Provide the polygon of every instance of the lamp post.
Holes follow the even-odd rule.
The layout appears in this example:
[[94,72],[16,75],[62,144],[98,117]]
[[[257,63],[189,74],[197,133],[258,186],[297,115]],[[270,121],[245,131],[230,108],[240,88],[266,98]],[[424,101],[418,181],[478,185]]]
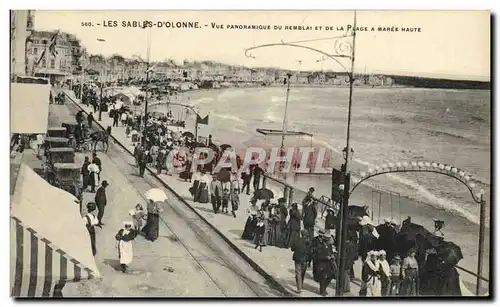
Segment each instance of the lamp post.
[[[332,54],[309,46],[298,44],[311,41],[315,41],[320,39],[314,39],[310,40],[286,43],[286,42],[267,44],[249,48],[245,50],[245,54],[249,57],[254,58],[248,51],[260,48],[279,46],[285,46],[305,49],[316,52],[323,55],[323,60],[327,58],[331,59],[341,66],[348,75],[349,89],[349,98],[348,102],[346,144],[346,153],[351,153],[350,140],[351,111],[352,109],[352,97],[354,78],[355,48],[356,34],[356,11],[354,11],[354,18],[352,28],[344,35],[327,39],[335,39],[334,50]],[[338,273],[340,273],[337,279],[336,296],[343,296],[342,286],[344,283],[344,278],[345,274],[343,274],[346,263],[344,245],[345,247],[347,228],[347,216],[350,192],[350,184],[349,161],[352,155],[346,154],[344,158],[343,170],[344,178],[344,188],[343,199],[341,203],[338,235],[337,239],[339,256],[337,261],[338,265]],[[337,58],[346,58],[350,60],[350,69],[347,69]],[[352,44],[341,40],[347,37],[352,37]],[[332,196],[337,186],[332,183]],[[332,179],[335,175],[335,169],[332,173]]]

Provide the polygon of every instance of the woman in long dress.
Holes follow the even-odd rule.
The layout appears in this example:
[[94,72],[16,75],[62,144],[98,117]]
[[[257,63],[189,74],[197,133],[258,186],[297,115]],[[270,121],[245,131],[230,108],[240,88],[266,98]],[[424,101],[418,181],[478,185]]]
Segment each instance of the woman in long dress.
[[192,176],[192,181],[193,183],[190,189],[190,192],[193,197],[193,201],[196,202],[198,202],[199,190],[200,181],[201,177],[201,172],[196,171]]
[[282,235],[280,229],[280,213],[276,204],[271,204],[269,211],[269,245],[272,246],[280,247]]
[[301,221],[301,215],[298,209],[298,207],[297,203],[293,203],[289,212],[289,216],[290,216],[287,227],[287,234],[285,242],[285,246],[286,248],[290,248],[294,243],[300,239]]
[[236,211],[238,210],[240,201],[239,197],[240,189],[240,184],[237,176],[235,172],[232,175],[230,187],[230,196],[231,208],[231,212],[234,218],[236,218]]
[[159,237],[159,213],[162,211],[160,207],[159,209],[158,203],[155,202],[151,200],[149,200],[147,207],[147,219],[146,224],[142,230],[145,236],[145,238],[153,242]]
[[210,202],[209,193],[209,185],[211,181],[211,179],[209,175],[203,170],[202,169],[201,176],[199,182],[197,201],[200,203],[208,203]]
[[118,242],[117,247],[118,247],[119,259],[122,272],[125,273],[129,264],[132,262],[133,256],[133,247],[132,243],[135,238],[137,234],[133,228],[132,230],[133,222],[124,222],[124,228],[119,230],[115,237]]
[[380,278],[381,272],[380,273],[381,268],[380,264],[377,258],[379,252],[371,251],[367,253],[367,259],[363,265],[362,272],[362,279],[363,283],[362,288],[366,290],[366,296],[373,297],[377,296],[381,296],[381,282]]
[[245,224],[244,230],[242,235],[242,239],[247,240],[254,240],[255,234],[255,230],[257,223],[257,217],[259,208],[256,204],[256,201],[252,201],[250,206],[247,210],[248,216],[247,220]]

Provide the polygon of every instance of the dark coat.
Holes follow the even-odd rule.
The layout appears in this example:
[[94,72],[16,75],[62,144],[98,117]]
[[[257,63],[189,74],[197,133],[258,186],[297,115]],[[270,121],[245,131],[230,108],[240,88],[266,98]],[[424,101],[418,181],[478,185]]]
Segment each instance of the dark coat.
[[299,211],[294,209],[290,209],[290,217],[288,222],[288,226],[290,230],[295,230],[300,231],[301,227],[301,222],[300,224],[301,218],[300,213]]
[[315,227],[315,221],[317,216],[317,212],[316,205],[312,203],[309,205],[307,205],[303,207],[303,223],[305,228]]
[[107,205],[107,200],[106,195],[105,188],[101,186],[97,189],[95,197],[95,202],[98,207],[103,207]]
[[311,241],[303,238],[302,238],[296,242],[291,246],[291,250],[294,252],[293,255],[293,260],[296,262],[307,262],[311,261],[312,257],[312,250]]
[[325,230],[328,229],[335,229],[337,228],[338,220],[336,216],[332,214],[328,214],[325,219]]
[[95,158],[93,158],[92,163],[96,164],[99,168],[100,171],[102,171],[102,165],[101,160],[97,157]]
[[330,277],[334,276],[336,273],[336,267],[332,247],[331,245],[326,243],[322,239],[315,238],[313,247],[313,251],[315,266],[316,267],[312,269],[315,271],[315,277],[319,280]]

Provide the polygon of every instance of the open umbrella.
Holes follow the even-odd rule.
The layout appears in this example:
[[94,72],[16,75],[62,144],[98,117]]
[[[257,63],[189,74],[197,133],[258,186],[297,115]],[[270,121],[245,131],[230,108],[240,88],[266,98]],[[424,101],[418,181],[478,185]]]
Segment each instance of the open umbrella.
[[228,144],[222,144],[221,146],[220,144],[220,149],[222,152],[229,148],[232,148],[232,146]]
[[449,242],[443,241],[441,245],[440,246],[436,248],[438,257],[443,261],[446,263],[454,265],[458,264],[458,263],[462,258],[463,260],[463,255],[460,247],[454,243],[453,242]]
[[190,131],[185,131],[187,132],[182,133],[182,137],[194,138],[194,137],[193,133],[189,132]]
[[163,190],[157,188],[153,188],[146,192],[145,195],[146,198],[155,202],[162,202],[167,200],[168,198]]
[[221,171],[217,174],[217,178],[222,182],[224,183],[226,182],[230,182],[231,176],[230,172],[226,169],[221,169]]
[[272,199],[274,198],[274,194],[270,189],[264,188],[265,189],[260,189],[254,192],[253,198],[259,200],[268,199]]

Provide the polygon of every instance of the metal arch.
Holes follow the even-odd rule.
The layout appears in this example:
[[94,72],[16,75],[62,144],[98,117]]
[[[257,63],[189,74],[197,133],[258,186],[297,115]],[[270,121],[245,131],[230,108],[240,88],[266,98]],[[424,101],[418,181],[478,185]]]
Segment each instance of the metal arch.
[[348,69],[337,59],[336,60],[337,57],[342,58],[347,58],[351,60],[352,56],[344,55],[333,55],[312,47],[299,45],[295,44],[286,43],[282,41],[281,43],[277,43],[267,44],[257,46],[246,49],[245,50],[245,56],[252,58],[256,58],[249,54],[248,53],[249,51],[261,48],[269,47],[282,46],[286,46],[298,48],[307,49],[324,55],[338,63],[349,75],[349,78],[352,79],[352,76]]
[[467,187],[474,201],[479,204],[481,203],[481,199],[477,197],[471,187],[463,180],[459,177],[452,174],[439,171],[435,170],[421,169],[397,169],[399,170],[394,170],[378,172],[362,178],[360,181],[355,184],[349,193],[350,194],[352,194],[358,185],[364,181],[368,179],[379,175],[391,173],[417,172],[428,172],[435,173],[448,176],[457,180]]

